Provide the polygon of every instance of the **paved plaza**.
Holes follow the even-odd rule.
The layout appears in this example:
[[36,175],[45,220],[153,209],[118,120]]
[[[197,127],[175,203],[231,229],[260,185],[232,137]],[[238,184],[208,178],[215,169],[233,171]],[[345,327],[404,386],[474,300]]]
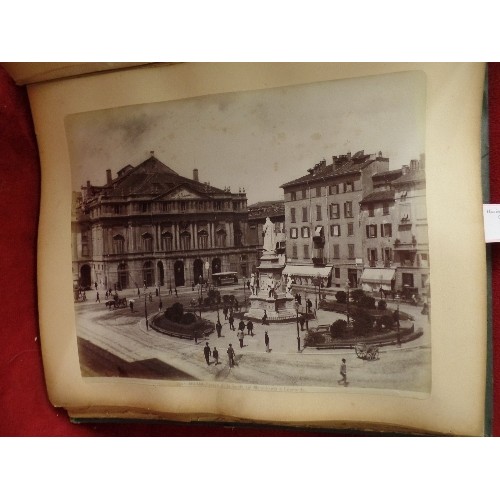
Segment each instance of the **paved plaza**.
[[[353,349],[328,349],[304,348],[305,331],[299,331],[301,351],[298,351],[296,323],[263,325],[258,321],[254,321],[254,336],[246,335],[241,349],[236,335],[239,319],[235,319],[236,332],[231,330],[220,309],[219,314],[223,327],[221,338],[214,331],[207,339],[187,340],[168,336],[146,327],[144,293],[137,297],[137,288],[120,292],[120,297],[135,298],[134,312],[127,308],[109,310],[104,304],[104,291],[99,290],[101,302],[95,302],[96,290],[87,291],[87,301],[75,304],[81,368],[83,376],[113,376],[175,380],[194,380],[267,385],[318,387],[347,389],[337,383],[340,378],[339,371],[342,357],[347,360],[348,389],[358,388],[391,389],[406,391],[429,392],[431,383],[430,326],[427,316],[421,315],[419,307],[401,304],[400,309],[415,317],[415,328],[422,328],[424,332],[422,336],[400,347],[388,346],[380,349],[380,359],[373,361],[358,359]],[[164,309],[178,300],[186,305],[198,295],[188,287],[178,289],[178,297],[167,294],[165,289],[160,290]],[[309,321],[309,328],[330,323],[343,316],[333,312],[318,310],[316,319]],[[202,351],[206,341],[219,351],[219,365],[211,358],[208,367]],[[158,313],[159,298],[151,288],[153,301],[145,300],[149,321]],[[226,351],[230,342],[236,352],[236,367],[229,368]],[[234,293],[243,302],[243,287],[224,288],[225,293]],[[217,320],[217,311],[202,312],[202,317],[214,322]],[[270,336],[270,352],[266,352],[264,340],[265,329]]]

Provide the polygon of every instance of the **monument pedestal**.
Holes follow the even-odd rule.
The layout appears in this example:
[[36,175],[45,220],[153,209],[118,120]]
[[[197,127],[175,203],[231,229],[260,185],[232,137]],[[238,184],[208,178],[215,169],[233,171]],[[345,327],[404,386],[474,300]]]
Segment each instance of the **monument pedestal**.
[[294,306],[294,298],[290,295],[282,291],[286,286],[282,282],[282,272],[285,266],[279,263],[279,258],[277,254],[269,251],[265,251],[262,257],[258,268],[259,274],[259,285],[258,290],[254,288],[253,293],[250,297],[250,309],[244,316],[250,319],[261,320],[266,312],[268,322],[292,322],[296,320],[296,312]]

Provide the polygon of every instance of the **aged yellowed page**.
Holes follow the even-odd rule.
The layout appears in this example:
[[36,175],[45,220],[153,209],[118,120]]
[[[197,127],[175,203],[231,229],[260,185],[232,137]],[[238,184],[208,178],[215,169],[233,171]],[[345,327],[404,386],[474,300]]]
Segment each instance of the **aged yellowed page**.
[[[188,64],[146,68],[33,85],[29,89],[42,166],[42,202],[39,233],[39,257],[38,264],[40,325],[45,372],[50,400],[56,406],[64,406],[75,417],[131,417],[184,419],[220,419],[303,425],[377,427],[463,435],[483,435],[486,356],[486,272],[481,200],[480,126],[484,65],[475,63],[263,64]],[[338,366],[332,366],[332,383],[319,386],[249,384],[200,379],[188,381],[82,376],[77,342],[72,265],[72,172],[79,168],[71,157],[68,133],[79,119],[78,114],[234,92],[252,91],[367,77],[406,76],[408,72],[421,73],[417,80],[425,85],[425,152],[429,254],[432,262],[432,327],[429,331],[429,384],[422,391],[337,385]],[[237,185],[237,158],[233,158],[235,179],[227,180],[228,184]],[[203,165],[203,159],[196,158],[192,166]],[[377,85],[388,85],[389,80],[376,80]]]

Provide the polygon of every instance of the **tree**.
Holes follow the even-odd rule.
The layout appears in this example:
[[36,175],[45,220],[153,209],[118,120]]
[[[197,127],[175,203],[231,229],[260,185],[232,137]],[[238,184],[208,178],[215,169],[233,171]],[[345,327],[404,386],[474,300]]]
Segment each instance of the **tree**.
[[338,291],[335,295],[336,299],[338,303],[345,304],[347,301],[347,296],[346,292],[342,291]]
[[365,292],[363,290],[359,289],[355,289],[350,292],[350,297],[355,304],[358,304],[361,299],[366,296]]
[[347,327],[347,323],[344,319],[339,319],[332,323],[330,327],[330,333],[332,337],[341,336],[346,332]]

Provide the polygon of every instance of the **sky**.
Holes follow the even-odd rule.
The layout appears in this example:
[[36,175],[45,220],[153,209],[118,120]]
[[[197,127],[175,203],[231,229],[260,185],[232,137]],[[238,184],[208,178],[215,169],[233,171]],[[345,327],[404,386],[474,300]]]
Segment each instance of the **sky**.
[[381,152],[390,159],[390,169],[396,169],[425,153],[425,77],[423,73],[411,71],[385,75],[262,90],[220,94],[167,102],[117,108],[73,115],[67,118],[66,125],[72,172],[73,189],[78,190],[89,180],[97,186],[106,183],[106,169],[110,169],[113,176],[128,163],[135,167],[150,156],[150,152],[180,175],[191,178],[193,169],[199,169],[199,180],[219,188],[230,187],[233,192],[245,188],[249,204],[283,198],[281,184],[306,174],[308,169],[324,158],[330,163],[333,156],[363,150],[368,154]]

